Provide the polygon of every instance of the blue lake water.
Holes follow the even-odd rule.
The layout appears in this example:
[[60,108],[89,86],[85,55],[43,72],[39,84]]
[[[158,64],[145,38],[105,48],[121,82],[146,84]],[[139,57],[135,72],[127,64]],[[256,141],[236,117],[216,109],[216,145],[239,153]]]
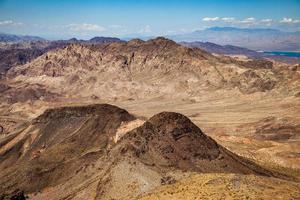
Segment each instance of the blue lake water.
[[271,52],[267,51],[269,52],[264,52],[265,54],[275,56],[280,56],[295,57],[300,57],[300,52],[285,52],[273,51]]

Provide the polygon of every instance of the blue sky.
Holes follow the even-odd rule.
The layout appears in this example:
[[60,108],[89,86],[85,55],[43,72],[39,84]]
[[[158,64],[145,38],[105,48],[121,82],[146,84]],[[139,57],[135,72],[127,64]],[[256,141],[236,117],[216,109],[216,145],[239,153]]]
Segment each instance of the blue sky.
[[80,0],[0,0],[0,32],[19,34],[37,35],[51,39],[67,38],[74,37],[87,39],[96,36],[114,36],[121,37],[142,35],[143,36],[150,36],[178,34],[206,28],[214,26],[225,26],[263,28],[276,28],[289,31],[300,31],[300,0],[208,0],[147,0]]

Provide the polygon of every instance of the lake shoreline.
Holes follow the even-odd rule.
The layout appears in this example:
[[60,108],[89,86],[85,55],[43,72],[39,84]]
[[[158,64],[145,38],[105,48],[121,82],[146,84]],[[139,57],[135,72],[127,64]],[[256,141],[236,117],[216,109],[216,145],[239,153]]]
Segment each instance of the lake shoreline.
[[279,56],[294,57],[298,57],[296,58],[300,57],[300,51],[292,51],[294,52],[290,51],[263,51],[264,54],[271,56]]

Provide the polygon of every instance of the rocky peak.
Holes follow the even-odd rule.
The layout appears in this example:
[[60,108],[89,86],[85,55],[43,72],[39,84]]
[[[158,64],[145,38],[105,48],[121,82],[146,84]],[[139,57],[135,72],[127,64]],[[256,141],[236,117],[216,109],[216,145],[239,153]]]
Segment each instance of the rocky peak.
[[136,38],[137,39],[133,39],[127,42],[127,45],[131,46],[135,46],[140,45],[145,43],[146,42],[140,39]]
[[174,45],[178,45],[175,41],[162,37],[156,37],[158,38],[148,40],[147,43],[149,44],[160,45],[164,46],[171,45],[169,46]]

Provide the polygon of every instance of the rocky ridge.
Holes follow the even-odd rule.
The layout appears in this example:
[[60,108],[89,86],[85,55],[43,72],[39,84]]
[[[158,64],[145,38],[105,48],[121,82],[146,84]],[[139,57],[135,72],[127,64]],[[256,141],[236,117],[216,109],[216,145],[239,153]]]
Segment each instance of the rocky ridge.
[[224,57],[216,57],[200,49],[184,47],[170,40],[163,38],[157,38],[148,41],[134,40],[127,42],[119,42],[102,45],[89,45],[73,44],[62,49],[51,51],[24,65],[13,68],[8,73],[8,79],[13,83],[22,81],[31,84],[39,83],[53,93],[76,98],[98,98],[110,100],[119,99],[136,99],[177,96],[186,97],[196,96],[202,91],[212,91],[221,89],[230,90],[237,90],[246,94],[271,91],[284,91],[289,94],[294,94],[298,89],[299,73],[288,68],[275,66],[266,61],[254,61],[244,62]]
[[212,172],[225,173],[252,174],[268,176],[280,176],[238,156],[222,147],[204,133],[186,117],[178,113],[163,112],[152,117],[142,125],[130,130],[116,142],[113,139],[119,127],[126,123],[130,123],[137,119],[122,108],[106,104],[100,105],[91,105],[83,107],[65,107],[48,110],[30,123],[25,124],[6,138],[0,140],[1,169],[0,178],[1,185],[0,192],[5,192],[19,190],[23,191],[33,199],[48,198],[55,199],[79,197],[87,192],[96,199],[130,199],[161,185],[181,177],[183,172],[199,172],[203,173]]

